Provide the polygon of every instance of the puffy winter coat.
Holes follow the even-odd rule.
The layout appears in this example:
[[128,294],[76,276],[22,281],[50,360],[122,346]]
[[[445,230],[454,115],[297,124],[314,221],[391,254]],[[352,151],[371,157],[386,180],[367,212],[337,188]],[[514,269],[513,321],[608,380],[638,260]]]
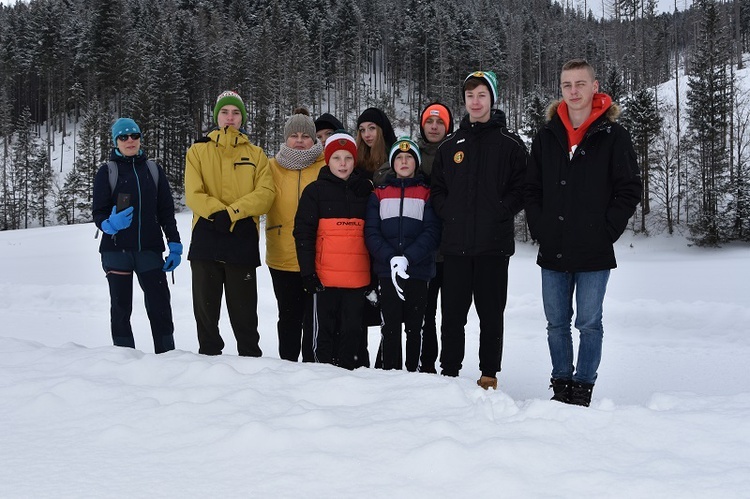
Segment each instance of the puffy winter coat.
[[523,185],[527,164],[527,151],[521,139],[506,128],[504,114],[497,109],[486,123],[470,122],[468,114],[461,122],[459,129],[440,144],[433,164],[431,183],[433,208],[443,221],[441,253],[445,255],[477,256],[482,255],[511,255],[515,252],[514,235],[514,216],[523,208]]
[[[193,212],[193,229],[188,259],[219,261],[236,264],[260,265],[257,224],[260,216],[268,212],[274,198],[273,178],[268,165],[268,160],[262,149],[250,143],[248,136],[230,126],[211,132],[191,146],[186,155],[185,187],[186,203]],[[232,221],[231,232],[226,234],[216,231],[208,217],[214,213],[226,209]]]
[[364,240],[364,229],[366,206],[372,187],[371,182],[356,168],[347,180],[342,180],[331,173],[329,166],[321,168],[318,179],[310,184],[304,189],[295,218],[294,235],[300,271],[303,277],[315,273],[326,287],[359,288],[368,286],[371,280],[369,255]]
[[540,243],[537,264],[546,269],[569,272],[598,271],[617,267],[613,244],[621,235],[641,198],[642,186],[639,169],[629,133],[615,121],[619,114],[619,109],[615,104],[603,115],[591,124],[572,157],[569,157],[567,132],[556,111],[558,103],[554,103],[548,111],[548,122],[538,133],[533,141],[525,191],[527,220],[533,238]]
[[119,231],[113,236],[103,232],[99,251],[141,251],[148,250],[162,253],[165,248],[162,231],[169,242],[181,242],[175,219],[173,198],[165,172],[158,165],[159,177],[157,186],[146,163],[147,159],[145,153],[132,157],[124,157],[113,150],[109,158],[116,163],[118,170],[117,184],[112,192],[109,182],[109,169],[107,164],[103,164],[98,170],[94,180],[92,209],[94,222],[101,230],[101,223],[109,217],[120,193],[129,194],[130,204],[134,209],[131,226]]
[[410,278],[429,281],[435,274],[435,255],[440,241],[441,223],[432,209],[429,188],[420,174],[414,178],[400,179],[388,176],[386,185],[376,187],[369,199],[365,227],[365,238],[367,246],[374,260],[374,269],[378,276],[390,276],[390,259],[395,256],[405,256],[409,263],[407,271]]
[[295,216],[301,195],[305,187],[317,179],[320,171],[326,162],[322,153],[316,162],[307,167],[300,170],[292,170],[284,168],[277,162],[275,158],[270,160],[270,168],[273,175],[276,197],[266,217],[266,264],[271,268],[284,271],[300,272],[293,233]]

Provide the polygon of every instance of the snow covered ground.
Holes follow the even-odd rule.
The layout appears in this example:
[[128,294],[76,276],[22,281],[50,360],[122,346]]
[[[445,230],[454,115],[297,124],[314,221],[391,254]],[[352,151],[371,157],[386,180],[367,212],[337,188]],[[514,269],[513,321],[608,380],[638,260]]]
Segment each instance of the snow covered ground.
[[[423,374],[362,369],[350,373],[327,365],[297,364],[278,360],[275,336],[275,303],[267,268],[259,269],[262,359],[238,358],[225,313],[221,327],[227,346],[223,357],[198,356],[187,261],[177,271],[173,294],[177,350],[155,357],[140,294],[136,291],[134,322],[138,351],[110,346],[107,285],[99,262],[93,224],[0,232],[0,496],[15,498],[265,497],[470,498],[501,497],[748,497],[750,486],[750,247],[742,244],[720,249],[688,248],[683,239],[625,237],[617,246],[620,268],[613,272],[605,306],[605,353],[590,409],[549,402],[549,364],[534,247],[520,244],[511,264],[504,364],[498,392],[486,392],[477,387],[477,318],[469,317],[466,364],[458,380]],[[189,213],[177,216],[186,247],[189,237]],[[378,341],[374,327],[369,341]]]

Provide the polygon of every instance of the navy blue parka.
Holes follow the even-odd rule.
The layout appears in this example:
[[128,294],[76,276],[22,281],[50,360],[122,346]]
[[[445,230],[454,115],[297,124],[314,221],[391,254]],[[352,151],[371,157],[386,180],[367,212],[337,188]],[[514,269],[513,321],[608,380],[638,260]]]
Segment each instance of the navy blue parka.
[[146,163],[147,157],[141,150],[137,156],[124,157],[114,148],[109,159],[115,162],[118,168],[118,176],[114,191],[111,191],[109,180],[109,169],[106,163],[99,168],[94,180],[92,209],[94,222],[100,230],[103,221],[108,219],[120,193],[130,194],[130,204],[134,209],[132,222],[130,226],[114,235],[103,233],[99,250],[101,253],[111,251],[154,251],[162,254],[165,248],[162,233],[166,236],[168,242],[180,242],[175,216],[174,204],[167,176],[163,169],[157,165],[159,174],[158,188]]

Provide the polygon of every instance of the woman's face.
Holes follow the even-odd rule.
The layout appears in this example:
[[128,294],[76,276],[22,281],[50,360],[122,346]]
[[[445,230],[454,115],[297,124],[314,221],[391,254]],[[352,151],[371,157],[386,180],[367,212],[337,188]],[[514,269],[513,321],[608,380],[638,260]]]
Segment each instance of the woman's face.
[[364,122],[359,125],[358,131],[361,138],[365,144],[369,147],[373,146],[377,138],[379,131],[380,127],[373,122]]
[[297,132],[290,135],[286,141],[286,145],[290,148],[298,150],[306,150],[312,148],[315,142],[315,140],[309,135],[302,132]]
[[[141,141],[140,134],[127,134],[125,135],[121,135],[117,137],[117,148],[120,153],[125,157],[129,157],[136,156],[140,148]],[[138,136],[138,138],[134,139],[131,137]]]

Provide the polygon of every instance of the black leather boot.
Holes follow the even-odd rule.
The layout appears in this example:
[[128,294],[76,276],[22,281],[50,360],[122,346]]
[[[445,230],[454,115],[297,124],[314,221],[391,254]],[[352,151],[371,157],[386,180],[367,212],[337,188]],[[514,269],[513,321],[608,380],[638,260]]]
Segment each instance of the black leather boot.
[[590,404],[594,385],[586,383],[572,382],[569,396],[567,403],[574,405],[578,405],[588,407]]
[[553,400],[565,403],[568,403],[570,388],[571,380],[560,379],[550,378],[550,388],[552,388],[554,392],[553,397],[549,400]]

